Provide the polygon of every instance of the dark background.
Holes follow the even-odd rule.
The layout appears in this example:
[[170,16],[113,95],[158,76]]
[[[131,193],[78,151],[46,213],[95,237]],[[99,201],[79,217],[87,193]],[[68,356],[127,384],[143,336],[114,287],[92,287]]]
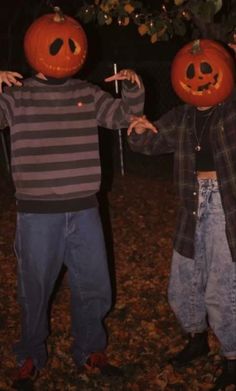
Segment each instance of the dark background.
[[[87,35],[89,47],[87,60],[83,68],[76,77],[85,78],[99,85],[116,96],[114,83],[108,84],[103,82],[104,78],[114,73],[114,62],[119,70],[125,68],[132,68],[142,76],[146,90],[145,113],[152,121],[179,102],[171,87],[170,80],[170,68],[172,59],[178,50],[184,43],[184,39],[174,39],[167,42],[150,43],[150,38],[140,36],[135,25],[131,24],[122,28],[115,23],[109,26],[98,26],[94,24],[83,25]],[[64,13],[74,17],[81,1],[77,0],[40,1],[36,0],[9,0],[0,4],[0,43],[1,47],[0,64],[0,70],[12,70],[19,71],[26,77],[30,74],[30,70],[25,60],[23,50],[23,40],[26,29],[34,20],[42,14],[52,12],[52,5],[59,5]],[[126,130],[122,128],[122,148],[124,168],[125,173],[130,172],[148,176],[170,176],[172,172],[172,157],[168,156],[156,157],[149,157],[131,152],[126,141]],[[103,183],[110,187],[113,175],[121,172],[120,153],[121,149],[118,132],[103,129],[99,129],[103,178]],[[0,165],[1,171],[8,179],[9,175],[7,164],[6,154],[2,147],[4,142],[10,156],[9,145],[9,130],[5,129],[1,135],[0,150]],[[156,0],[148,2],[149,7],[157,4]]]

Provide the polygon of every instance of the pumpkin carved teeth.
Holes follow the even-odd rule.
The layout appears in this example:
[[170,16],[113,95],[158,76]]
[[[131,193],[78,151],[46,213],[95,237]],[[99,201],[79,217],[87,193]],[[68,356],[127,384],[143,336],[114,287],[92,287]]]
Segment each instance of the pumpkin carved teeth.
[[209,90],[210,87],[215,85],[213,84],[209,82],[210,83],[204,84],[206,85],[199,86],[197,90],[200,91]]
[[212,86],[213,86],[217,83],[218,79],[218,75],[215,75],[214,78],[214,83],[209,82],[203,85],[198,87],[198,91],[202,91],[207,90]]
[[203,93],[204,92],[208,94],[212,93],[213,92],[211,87],[214,87],[215,89],[215,85],[211,83],[208,83],[204,85],[199,86],[197,90],[193,90],[191,86],[181,82],[181,85],[183,89],[189,93],[194,96],[201,96]]
[[199,86],[197,90],[200,91],[208,90],[209,88],[212,84],[210,82],[204,85],[200,86]]

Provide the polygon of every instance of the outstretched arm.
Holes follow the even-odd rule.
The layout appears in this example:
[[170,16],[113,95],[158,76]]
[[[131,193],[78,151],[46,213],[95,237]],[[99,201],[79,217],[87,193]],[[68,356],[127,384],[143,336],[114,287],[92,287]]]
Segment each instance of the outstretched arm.
[[94,89],[95,103],[97,115],[97,121],[98,125],[109,129],[128,128],[130,122],[131,116],[138,116],[143,114],[145,94],[144,87],[141,78],[137,75],[135,71],[129,69],[125,69],[105,79],[108,82],[122,80],[121,96],[120,98],[114,97],[109,93],[102,90],[98,87],[93,87]]
[[2,93],[2,86],[4,82],[9,87],[13,85],[20,86],[22,85],[22,82],[18,79],[22,79],[23,77],[20,73],[16,72],[8,71],[0,71],[0,93]]
[[178,124],[179,122],[176,110],[173,109],[168,112],[160,117],[157,121],[152,122],[148,120],[145,116],[133,116],[127,131],[128,137],[127,139],[130,147],[134,152],[142,153],[148,155],[159,155],[169,153],[174,153],[176,146],[176,142],[178,138]]

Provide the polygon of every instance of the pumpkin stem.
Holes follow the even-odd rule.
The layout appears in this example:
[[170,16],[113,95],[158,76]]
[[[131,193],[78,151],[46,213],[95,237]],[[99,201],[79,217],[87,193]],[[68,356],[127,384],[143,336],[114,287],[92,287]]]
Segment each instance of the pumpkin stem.
[[195,54],[201,51],[200,43],[200,39],[196,39],[196,41],[195,39],[192,45],[191,53],[194,54]]
[[55,13],[54,17],[54,21],[57,22],[61,22],[65,20],[65,18],[62,11],[61,11],[60,7],[56,6],[53,9]]

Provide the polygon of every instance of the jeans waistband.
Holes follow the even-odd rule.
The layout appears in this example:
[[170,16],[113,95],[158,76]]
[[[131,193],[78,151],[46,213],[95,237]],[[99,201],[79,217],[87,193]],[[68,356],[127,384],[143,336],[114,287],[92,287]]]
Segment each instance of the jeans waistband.
[[219,187],[217,179],[202,179],[198,178],[199,190],[201,193],[201,190],[207,189],[217,191],[219,190]]

